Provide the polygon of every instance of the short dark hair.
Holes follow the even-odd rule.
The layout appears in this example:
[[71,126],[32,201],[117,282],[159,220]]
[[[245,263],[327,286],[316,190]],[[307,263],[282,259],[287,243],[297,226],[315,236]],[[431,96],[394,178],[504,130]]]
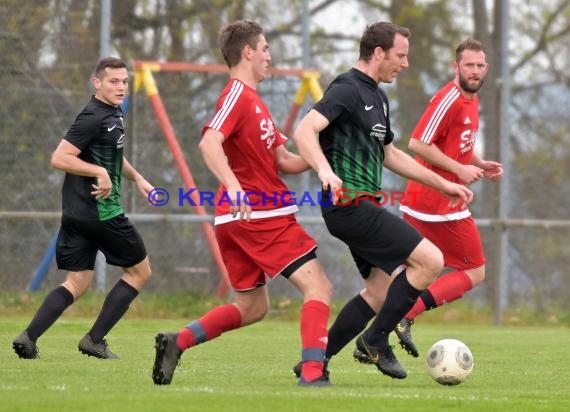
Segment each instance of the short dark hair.
[[108,57],[100,60],[96,67],[94,71],[94,77],[101,79],[105,76],[105,70],[108,68],[114,68],[112,69],[121,68],[127,68],[127,66],[121,59],[114,57]]
[[241,52],[247,44],[255,50],[257,46],[259,36],[263,34],[263,30],[261,26],[255,22],[243,20],[239,20],[224,26],[220,31],[219,38],[219,46],[224,59],[229,68],[237,65],[241,59]]
[[457,63],[458,62],[460,61],[462,57],[462,52],[465,50],[480,51],[485,52],[484,46],[483,46],[481,42],[471,38],[469,38],[460,43],[456,50],[456,55],[455,59]]
[[389,51],[394,45],[394,39],[397,33],[407,38],[411,38],[411,33],[409,29],[390,22],[379,22],[367,26],[361,38],[360,45],[360,54],[359,59],[367,61],[371,58],[376,47],[380,47],[385,51]]

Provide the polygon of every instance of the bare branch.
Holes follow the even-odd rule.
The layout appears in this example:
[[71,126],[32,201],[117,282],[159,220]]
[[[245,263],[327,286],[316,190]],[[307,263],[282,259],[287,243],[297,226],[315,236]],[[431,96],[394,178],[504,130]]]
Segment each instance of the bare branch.
[[550,40],[554,40],[552,36],[558,36],[556,38],[563,35],[568,32],[570,28],[566,28],[561,32],[554,35],[548,36],[548,34],[553,24],[556,20],[565,10],[570,4],[570,0],[566,0],[561,2],[558,6],[547,18],[533,49],[523,55],[519,62],[512,66],[511,73],[514,74],[525,65],[538,53],[545,50]]

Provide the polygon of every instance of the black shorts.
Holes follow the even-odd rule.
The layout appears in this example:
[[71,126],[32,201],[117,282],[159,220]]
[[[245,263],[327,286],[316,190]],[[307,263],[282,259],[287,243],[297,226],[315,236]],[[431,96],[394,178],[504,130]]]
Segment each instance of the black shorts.
[[124,214],[104,221],[78,219],[62,216],[61,224],[56,247],[56,260],[59,269],[70,271],[94,270],[96,256],[98,249],[104,254],[108,264],[121,267],[131,267],[142,261],[148,255],[142,238],[136,229]]
[[322,206],[322,214],[329,232],[349,246],[352,255],[361,275],[365,279],[369,277],[372,267],[378,267],[389,275],[401,265],[405,263],[407,259],[423,238],[421,234],[409,224],[383,207],[376,204],[369,200],[360,200],[358,205],[332,206]]

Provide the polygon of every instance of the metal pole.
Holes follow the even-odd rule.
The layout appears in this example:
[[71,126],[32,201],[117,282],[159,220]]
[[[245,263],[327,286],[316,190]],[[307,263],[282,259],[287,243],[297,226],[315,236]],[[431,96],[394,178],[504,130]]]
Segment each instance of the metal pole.
[[[509,211],[509,180],[508,176],[510,149],[510,120],[509,111],[511,82],[510,81],[509,51],[510,11],[509,0],[505,0],[496,4],[501,7],[500,20],[501,20],[500,47],[501,64],[500,66],[501,78],[500,101],[500,161],[508,174],[501,179],[500,187],[499,219],[503,223],[508,219]],[[496,300],[495,324],[501,324],[503,310],[508,306],[508,294],[509,263],[508,261],[509,239],[507,225],[501,224],[500,247],[500,264],[498,265],[500,269],[498,286]]]
[[[303,69],[308,69],[311,65],[310,40],[310,15],[309,0],[303,0],[302,5],[302,65]],[[301,186],[299,189],[302,190],[309,190],[311,173],[306,172],[301,174],[299,182]],[[306,110],[302,110],[302,113],[306,112]]]
[[311,64],[310,43],[310,17],[309,0],[303,0],[302,9],[302,64],[304,69],[309,68]]
[[100,33],[100,58],[108,57],[110,53],[110,37],[111,15],[111,0],[101,0],[101,10]]
[[[111,13],[111,0],[101,0],[101,10],[100,33],[100,58],[109,57],[111,48],[110,41]],[[103,254],[99,251],[96,256],[95,269],[95,289],[102,292],[105,291],[107,274],[106,261]]]

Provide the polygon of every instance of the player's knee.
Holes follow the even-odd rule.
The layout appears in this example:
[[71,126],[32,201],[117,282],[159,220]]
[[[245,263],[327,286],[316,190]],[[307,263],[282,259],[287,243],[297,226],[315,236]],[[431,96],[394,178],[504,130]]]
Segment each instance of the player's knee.
[[150,279],[152,275],[152,271],[150,267],[148,267],[148,269],[141,272],[140,277],[140,278],[143,283],[147,283]]
[[83,272],[68,272],[66,279],[61,286],[65,287],[74,297],[74,301],[81,297],[89,288],[91,283],[92,278]]
[[420,289],[425,289],[439,276],[444,266],[444,260],[442,252],[432,243],[425,238],[416,249],[410,258],[409,264],[408,275],[412,277],[411,281],[414,286]]
[[472,283],[473,287],[483,282],[484,281],[486,276],[485,271],[485,266],[483,266],[476,269],[466,271]]
[[426,262],[426,273],[429,278],[431,284],[440,274],[444,267],[444,258],[442,252],[438,248],[434,246],[430,252],[429,257]]
[[147,257],[143,261],[136,265],[125,270],[125,274],[131,281],[137,289],[141,290],[144,285],[148,282],[152,275],[152,271]]
[[254,323],[258,322],[264,319],[268,312],[269,308],[268,303],[256,302],[256,304],[244,306],[238,304],[241,313],[242,319],[242,326],[245,326]]

